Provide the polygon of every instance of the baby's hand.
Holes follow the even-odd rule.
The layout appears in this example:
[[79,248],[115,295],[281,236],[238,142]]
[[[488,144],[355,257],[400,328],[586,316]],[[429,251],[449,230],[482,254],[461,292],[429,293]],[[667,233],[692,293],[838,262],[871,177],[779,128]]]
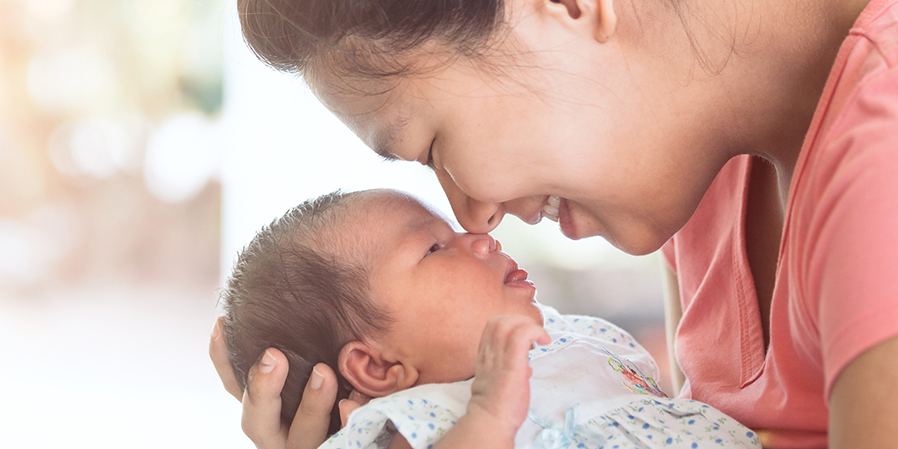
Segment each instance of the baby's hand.
[[527,356],[534,342],[547,345],[551,340],[544,329],[531,318],[523,316],[497,316],[488,321],[480,342],[475,369],[475,377],[472,386],[472,397],[468,407],[468,415],[476,415],[477,420],[488,420],[495,424],[494,429],[508,434],[512,439],[526,417],[530,401],[529,379],[532,373]]

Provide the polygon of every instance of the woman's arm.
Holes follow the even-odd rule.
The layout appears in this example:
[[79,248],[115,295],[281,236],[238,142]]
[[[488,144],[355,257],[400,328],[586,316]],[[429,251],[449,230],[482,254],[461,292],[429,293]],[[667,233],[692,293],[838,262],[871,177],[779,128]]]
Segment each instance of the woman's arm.
[[830,400],[829,425],[829,448],[834,449],[869,447],[886,448],[898,448],[898,367],[898,336],[885,341],[864,352],[846,366],[838,376],[834,383]]
[[675,351],[675,341],[676,331],[682,316],[682,309],[679,292],[679,284],[675,273],[666,260],[662,257],[662,269],[665,287],[665,298],[664,302],[665,310],[665,322],[670,370],[671,382],[674,396],[678,395],[685,381],[685,377],[680,368],[677,361]]

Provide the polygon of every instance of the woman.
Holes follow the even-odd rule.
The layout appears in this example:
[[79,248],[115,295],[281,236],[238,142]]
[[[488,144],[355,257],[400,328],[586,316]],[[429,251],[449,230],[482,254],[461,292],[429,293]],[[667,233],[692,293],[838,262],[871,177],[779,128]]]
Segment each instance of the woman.
[[[669,282],[667,312],[674,362],[685,375],[680,395],[708,402],[761,433],[769,447],[889,447],[898,414],[898,242],[898,150],[898,0],[552,0],[377,2],[306,0],[242,0],[238,2],[244,33],[253,51],[274,67],[302,74],[318,97],[373,149],[387,158],[414,161],[433,167],[461,225],[471,232],[489,232],[509,213],[533,224],[546,215],[558,218],[563,234],[573,239],[599,235],[630,254],[645,254],[663,247]],[[278,393],[286,371],[285,360],[278,353],[259,364],[244,400],[244,430],[260,448],[315,447],[323,438],[336,390],[333,373],[324,367],[309,383],[292,430],[280,426]],[[209,349],[228,390],[241,397],[224,360],[217,325]]]

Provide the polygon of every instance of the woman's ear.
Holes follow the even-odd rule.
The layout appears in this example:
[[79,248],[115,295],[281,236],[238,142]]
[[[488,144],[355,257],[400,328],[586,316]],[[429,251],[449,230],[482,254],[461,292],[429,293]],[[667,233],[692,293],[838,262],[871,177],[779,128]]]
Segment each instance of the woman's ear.
[[538,0],[545,2],[547,11],[563,21],[576,30],[587,33],[600,43],[606,43],[616,32],[617,19],[614,10],[614,0]]
[[413,367],[400,361],[389,362],[383,359],[380,351],[376,346],[358,341],[353,341],[343,346],[338,358],[338,366],[341,373],[353,386],[357,391],[373,398],[380,397],[409,388],[414,385],[418,377],[418,371]]

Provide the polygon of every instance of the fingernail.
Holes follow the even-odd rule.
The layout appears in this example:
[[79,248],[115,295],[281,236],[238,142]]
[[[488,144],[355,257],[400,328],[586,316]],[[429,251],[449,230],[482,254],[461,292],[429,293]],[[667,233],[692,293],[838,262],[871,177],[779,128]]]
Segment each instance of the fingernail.
[[267,349],[261,361],[259,370],[263,373],[269,373],[273,370],[276,365],[277,361],[270,353]]
[[218,339],[221,333],[220,324],[220,320],[216,318],[215,324],[213,327],[211,334],[211,338],[214,339]]
[[310,380],[309,385],[312,390],[316,390],[320,388],[324,381],[324,376],[317,371],[317,369],[313,368],[313,372]]

